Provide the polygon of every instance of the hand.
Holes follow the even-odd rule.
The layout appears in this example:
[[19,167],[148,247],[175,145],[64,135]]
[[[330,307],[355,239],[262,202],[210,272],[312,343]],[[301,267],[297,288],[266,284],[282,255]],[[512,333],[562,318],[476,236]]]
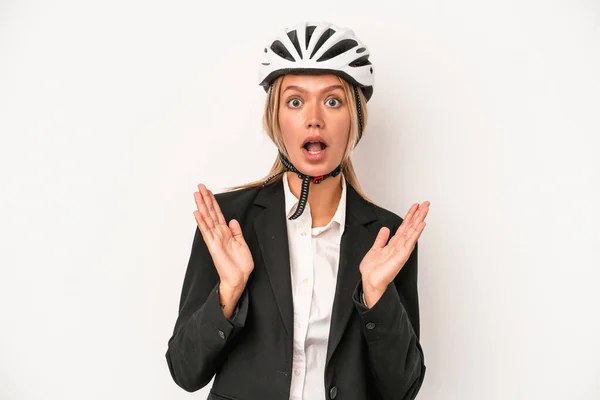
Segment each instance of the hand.
[[426,201],[420,205],[416,203],[410,208],[401,225],[386,246],[390,233],[390,229],[386,227],[381,228],[372,247],[362,260],[359,268],[362,276],[363,290],[368,304],[374,304],[385,291],[387,287],[394,279],[408,259],[414,248],[417,241],[426,225],[424,220],[429,210],[430,202]]
[[226,285],[228,289],[238,291],[243,289],[254,266],[252,255],[243,237],[241,227],[238,221],[234,219],[230,221],[228,226],[213,193],[202,184],[198,184],[199,191],[194,193],[195,201],[198,209],[193,212],[203,238],[209,250],[221,281],[221,285]]

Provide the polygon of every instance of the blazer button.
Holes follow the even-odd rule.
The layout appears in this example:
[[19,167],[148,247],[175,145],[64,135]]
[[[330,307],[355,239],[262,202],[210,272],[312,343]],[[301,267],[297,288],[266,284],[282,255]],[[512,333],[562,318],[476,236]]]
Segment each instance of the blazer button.
[[225,335],[223,331],[219,330],[218,332],[221,339],[225,339]]
[[370,330],[374,329],[375,327],[375,323],[371,322],[369,322],[366,324],[366,328]]
[[331,399],[335,399],[337,395],[337,388],[338,387],[334,386],[330,389],[330,397]]

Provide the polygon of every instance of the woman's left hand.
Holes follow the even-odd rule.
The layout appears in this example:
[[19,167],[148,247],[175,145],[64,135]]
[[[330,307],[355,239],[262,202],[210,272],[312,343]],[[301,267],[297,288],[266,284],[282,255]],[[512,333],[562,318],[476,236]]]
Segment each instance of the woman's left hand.
[[424,220],[429,210],[430,202],[426,201],[420,205],[416,203],[412,205],[398,230],[386,246],[390,233],[390,229],[386,227],[381,228],[372,247],[362,260],[359,268],[362,276],[363,289],[368,306],[375,304],[405,264],[413,250],[415,245],[426,225]]

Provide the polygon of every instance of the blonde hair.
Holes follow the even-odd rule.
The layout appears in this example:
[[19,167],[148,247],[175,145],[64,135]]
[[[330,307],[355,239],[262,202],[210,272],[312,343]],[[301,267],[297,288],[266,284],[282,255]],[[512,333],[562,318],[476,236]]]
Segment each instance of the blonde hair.
[[[347,147],[344,153],[342,161],[342,173],[349,183],[361,197],[370,202],[375,203],[362,191],[352,163],[350,154],[354,147],[359,135],[358,115],[356,102],[353,86],[340,77],[337,77],[341,82],[346,97],[351,123]],[[289,156],[284,144],[283,137],[279,123],[279,113],[280,91],[284,75],[280,76],[273,82],[270,96],[268,96],[265,102],[263,118],[263,128],[271,140],[282,154],[289,160]],[[228,191],[239,189],[260,187],[269,177],[279,174],[278,176],[270,180],[267,185],[273,184],[282,180],[282,173],[287,170],[278,156],[277,156],[268,174],[264,178],[248,183],[227,188]],[[366,104],[366,100],[361,90],[358,90],[361,102],[362,125],[363,134],[366,127],[368,114]]]

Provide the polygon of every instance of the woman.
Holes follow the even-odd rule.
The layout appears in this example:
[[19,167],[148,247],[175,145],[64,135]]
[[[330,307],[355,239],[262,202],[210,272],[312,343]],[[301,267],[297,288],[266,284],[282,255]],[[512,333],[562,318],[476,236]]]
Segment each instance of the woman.
[[365,105],[373,93],[373,71],[368,50],[350,30],[325,23],[308,23],[282,31],[264,51],[264,60],[260,67],[260,83],[268,93],[263,120],[266,132],[280,151],[268,178],[215,195],[201,183],[194,195],[198,210],[194,211],[197,225],[180,301],[180,310],[166,355],[172,377],[179,386],[190,392],[204,387],[215,377],[208,399],[262,400],[267,399],[415,399],[426,372],[419,338],[419,317],[417,287],[417,240],[424,228],[430,202],[414,204],[403,218],[372,203],[360,189],[349,155],[361,138],[367,115]]

